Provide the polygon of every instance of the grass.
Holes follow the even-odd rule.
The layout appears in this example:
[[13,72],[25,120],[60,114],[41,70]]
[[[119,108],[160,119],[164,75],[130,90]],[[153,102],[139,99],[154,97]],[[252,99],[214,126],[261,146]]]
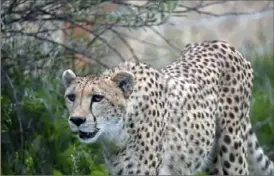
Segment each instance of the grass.
[[274,159],[274,55],[270,54],[262,57],[252,58],[251,62],[254,70],[254,77],[252,97],[251,103],[250,118],[260,143],[263,147],[266,152],[273,161]]

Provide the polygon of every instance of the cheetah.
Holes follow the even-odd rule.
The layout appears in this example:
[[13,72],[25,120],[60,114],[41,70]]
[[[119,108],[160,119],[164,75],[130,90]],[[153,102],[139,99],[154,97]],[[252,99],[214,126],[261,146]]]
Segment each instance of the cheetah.
[[103,147],[103,153],[106,164],[111,175],[190,175],[200,172],[219,175],[246,175],[250,174],[249,166],[257,174],[274,175],[274,164],[264,153],[252,129],[249,117],[250,102],[253,76],[253,72],[250,64],[234,47],[223,41],[205,41],[199,43],[187,44],[178,59],[164,68],[157,70],[144,63],[129,61],[122,63],[116,67],[106,71],[101,76],[78,76],[71,70],[63,71],[62,82],[66,88],[65,95],[66,105],[70,114],[68,122],[71,129],[83,143],[101,143]]

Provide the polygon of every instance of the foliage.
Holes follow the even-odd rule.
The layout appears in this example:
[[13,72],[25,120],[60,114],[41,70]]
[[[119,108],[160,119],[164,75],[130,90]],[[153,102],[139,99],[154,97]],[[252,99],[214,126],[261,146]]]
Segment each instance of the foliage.
[[274,101],[274,71],[273,73],[274,67],[274,54],[270,54],[262,57],[257,56],[252,59],[252,66],[254,70],[254,84],[252,97],[250,117],[259,141],[263,146],[264,149],[273,161],[274,159]]
[[[0,2],[2,7],[1,16],[1,30],[4,43],[17,39],[16,41],[28,41],[31,39],[37,42],[43,42],[44,45],[62,49],[74,54],[78,54],[89,57],[87,63],[95,63],[108,69],[109,65],[96,58],[101,58],[106,55],[111,51],[119,57],[121,61],[125,60],[117,48],[109,43],[110,35],[114,35],[122,41],[124,45],[133,51],[122,35],[115,27],[130,29],[137,29],[137,28],[157,26],[165,23],[177,6],[179,1],[167,1],[163,0],[155,1],[148,1],[145,5],[140,6],[120,1],[100,0],[94,0],[90,1],[82,0],[67,1],[57,0],[46,0],[42,1],[30,0],[5,0]],[[78,29],[84,36],[76,34]],[[64,37],[55,37],[60,33]],[[14,58],[17,63],[19,58]],[[185,13],[192,10],[188,10],[183,13]],[[20,40],[23,36],[24,40]]]
[[[200,0],[192,2],[175,0],[139,1],[105,0],[72,0],[68,1],[58,0],[1,0],[1,24],[2,40],[4,44],[10,40],[14,40],[18,42],[34,40],[34,43],[41,41],[46,49],[49,46],[54,49],[60,48],[74,54],[86,56],[85,62],[91,67],[96,67],[100,66],[108,68],[109,64],[99,59],[112,54],[118,56],[117,63],[127,59],[120,53],[119,49],[124,47],[128,49],[135,60],[139,60],[135,52],[134,47],[129,44],[126,39],[128,39],[124,29],[131,30],[142,29],[151,29],[154,33],[165,41],[171,47],[178,51],[178,48],[168,41],[158,32],[153,27],[162,25],[167,23],[168,19],[173,16],[185,18],[190,13],[195,13],[201,15],[205,15],[216,18],[226,16],[237,16],[251,14],[258,12],[269,11],[274,10],[270,3],[263,8],[253,12],[237,11],[227,11],[224,13],[214,13],[210,11],[211,7],[220,4],[230,3],[227,1],[208,1]],[[110,41],[114,37],[119,39],[122,45],[113,46]],[[72,34],[77,30],[81,30],[85,37]],[[14,57],[14,65],[20,64],[20,57]],[[35,58],[43,63],[46,58]],[[60,32],[63,37],[57,37]]]
[[[16,112],[17,110],[13,100],[11,88],[4,84],[2,88],[1,105],[2,103],[1,120],[2,126],[1,130],[2,138],[2,174],[45,174],[50,175],[54,174],[77,175],[81,174],[102,175],[106,175],[106,170],[104,169],[102,157],[100,152],[101,148],[97,145],[84,145],[79,143],[77,139],[73,137],[67,124],[67,119],[68,115],[64,106],[63,99],[63,90],[58,79],[51,76],[46,76],[37,82],[35,87],[28,78],[21,74],[17,75],[18,79],[15,83],[18,92],[23,92],[20,102],[21,108],[20,116],[23,129],[20,133],[20,126]],[[23,141],[20,140],[22,136]]]

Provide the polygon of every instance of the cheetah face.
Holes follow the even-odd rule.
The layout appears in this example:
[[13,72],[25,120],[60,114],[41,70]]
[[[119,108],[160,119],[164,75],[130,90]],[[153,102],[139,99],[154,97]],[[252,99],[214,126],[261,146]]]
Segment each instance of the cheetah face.
[[118,143],[123,141],[126,135],[123,129],[123,118],[126,113],[126,106],[128,98],[132,91],[133,83],[133,76],[131,73],[123,72],[117,73],[109,77],[77,77],[74,72],[70,70],[67,70],[63,72],[62,81],[66,89],[65,96],[66,105],[70,114],[68,122],[71,129],[77,136],[81,142],[88,143],[93,143],[99,141],[114,143]]

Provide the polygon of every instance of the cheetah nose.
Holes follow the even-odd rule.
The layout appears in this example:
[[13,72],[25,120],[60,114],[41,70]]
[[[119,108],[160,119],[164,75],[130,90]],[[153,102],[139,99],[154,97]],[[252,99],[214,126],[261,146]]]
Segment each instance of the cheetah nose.
[[80,126],[82,124],[86,121],[86,119],[81,117],[70,117],[70,121],[76,125],[76,126]]

